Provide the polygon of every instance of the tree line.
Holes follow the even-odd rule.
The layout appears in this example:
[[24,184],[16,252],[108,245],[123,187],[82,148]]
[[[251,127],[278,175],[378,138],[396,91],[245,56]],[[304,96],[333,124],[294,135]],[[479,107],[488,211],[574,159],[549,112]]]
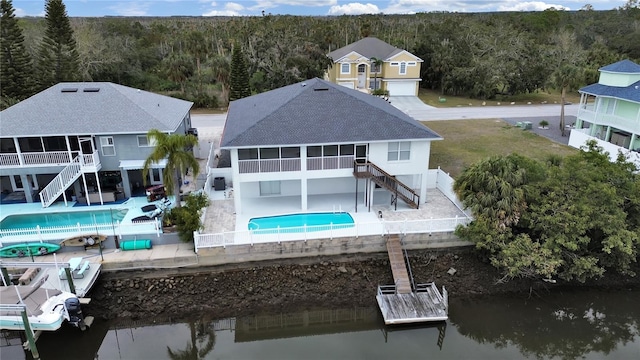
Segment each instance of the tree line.
[[[553,8],[540,12],[464,13],[421,13],[413,15],[312,16],[266,15],[254,17],[175,17],[155,18],[139,17],[67,18],[62,0],[47,1],[46,18],[22,18],[9,21],[11,1],[2,0],[2,82],[21,84],[35,83],[33,87],[23,86],[22,91],[2,92],[2,98],[17,101],[42,89],[48,83],[40,80],[41,74],[56,81],[108,81],[188,99],[203,107],[225,106],[229,100],[233,48],[236,43],[246,58],[246,68],[251,93],[258,93],[322,75],[330,63],[325,54],[367,36],[374,36],[423,58],[421,86],[446,94],[485,99],[537,91],[550,87],[569,88],[597,81],[597,68],[624,58],[640,60],[640,9],[635,0],[620,8],[608,11],[594,11],[588,5],[579,11],[560,11]],[[61,54],[55,44],[65,44],[69,67],[64,78],[51,77],[51,72],[32,71],[46,65],[56,69],[65,63],[52,58],[52,54]],[[8,60],[7,48],[19,43],[24,49],[26,66],[17,67]],[[566,82],[567,73],[578,81]],[[51,23],[55,17],[62,26]],[[65,29],[67,20],[71,29]]]

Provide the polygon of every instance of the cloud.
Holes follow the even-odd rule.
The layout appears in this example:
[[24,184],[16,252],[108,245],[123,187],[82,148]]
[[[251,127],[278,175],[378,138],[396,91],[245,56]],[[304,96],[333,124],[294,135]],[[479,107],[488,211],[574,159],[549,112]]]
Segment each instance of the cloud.
[[20,8],[14,8],[14,14],[16,17],[20,17],[27,16],[27,12]]
[[365,4],[359,3],[350,3],[348,4],[331,6],[328,12],[329,15],[348,15],[371,14],[376,14],[381,12],[379,8],[375,5],[370,3]]
[[[222,9],[213,9],[203,13],[202,16],[239,16],[246,15],[241,13],[245,8],[244,6],[238,3],[232,2],[226,2]],[[213,1],[210,6],[216,7],[218,5]]]
[[549,4],[544,2],[538,1],[532,1],[530,2],[517,2],[512,4],[506,5],[502,5],[498,7],[498,11],[542,11],[553,7],[558,10],[570,10],[570,8],[562,5],[553,4]]
[[261,10],[273,8],[281,5],[290,6],[318,7],[331,6],[337,5],[337,0],[255,0],[255,4],[247,8],[254,10]]
[[148,2],[130,1],[132,2],[118,2],[108,8],[113,11],[118,15],[123,16],[144,16],[148,15],[148,10],[151,4]]

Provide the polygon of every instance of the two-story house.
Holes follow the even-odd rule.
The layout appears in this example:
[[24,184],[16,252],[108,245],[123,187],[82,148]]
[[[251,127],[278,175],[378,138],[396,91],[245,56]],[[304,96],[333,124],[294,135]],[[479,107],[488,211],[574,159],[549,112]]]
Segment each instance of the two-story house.
[[27,202],[40,202],[45,207],[58,200],[69,201],[70,197],[83,198],[88,204],[112,201],[118,196],[131,197],[133,192],[140,191],[144,194],[144,184],[162,184],[162,172],[166,162],[154,164],[146,182],[141,175],[144,162],[155,146],[146,135],[151,128],[168,133],[187,133],[191,127],[190,110],[193,103],[108,82],[92,82],[88,83],[59,83],[5,110],[0,113],[0,182],[3,193],[24,191],[24,197]]
[[[418,96],[421,63],[424,61],[406,50],[400,49],[374,37],[367,37],[331,52],[327,56],[332,59],[332,65],[327,71],[326,78],[333,83],[353,89],[365,90],[370,89],[383,89],[388,91],[390,96]],[[376,65],[376,59],[382,62]]]
[[298,204],[296,208],[305,212],[316,201],[326,195],[342,194],[360,204],[362,210],[370,208],[376,194],[391,195],[391,201],[397,205],[398,199],[416,209],[426,201],[427,182],[431,141],[443,139],[431,130],[380,98],[315,78],[310,80],[231,102],[221,142],[221,148],[230,151],[235,208],[238,215],[258,201],[273,200],[274,207],[285,198]]
[[576,123],[569,140],[569,145],[578,148],[582,146],[589,140],[596,140],[601,147],[610,154],[610,159],[615,160],[620,152],[627,156],[630,160],[640,166],[640,65],[628,60],[623,60],[599,69],[600,74],[598,83],[589,85],[579,90],[581,97]]

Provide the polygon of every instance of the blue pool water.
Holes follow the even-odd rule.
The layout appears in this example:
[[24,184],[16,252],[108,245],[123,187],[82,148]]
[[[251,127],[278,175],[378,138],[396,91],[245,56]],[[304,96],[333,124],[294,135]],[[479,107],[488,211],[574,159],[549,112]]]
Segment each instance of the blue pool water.
[[327,230],[320,225],[337,225],[341,228],[350,227],[354,226],[354,221],[350,214],[343,212],[337,213],[313,213],[295,214],[267,217],[254,218],[250,219],[248,226],[248,230],[263,230],[272,229],[301,228],[295,230],[302,232],[305,225],[313,228],[307,229],[307,231],[316,231]]
[[82,225],[90,225],[95,223],[102,224],[121,221],[127,213],[128,209],[119,209],[117,210],[78,211],[59,213],[25,214],[9,215],[0,222],[0,229],[6,230],[9,229],[17,229],[34,228],[39,225],[41,227],[58,227],[76,225],[79,223]]

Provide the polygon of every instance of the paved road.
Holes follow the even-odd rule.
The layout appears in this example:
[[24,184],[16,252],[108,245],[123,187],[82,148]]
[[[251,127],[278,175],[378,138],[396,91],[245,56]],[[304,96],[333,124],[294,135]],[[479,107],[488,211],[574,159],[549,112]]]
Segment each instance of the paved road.
[[[423,121],[446,120],[475,119],[500,118],[519,118],[553,116],[560,116],[560,105],[504,105],[501,106],[467,107],[441,108],[419,111],[409,111],[408,114],[418,120]],[[577,116],[578,105],[567,105],[565,108],[565,115],[570,116]]]
[[223,128],[225,122],[227,114],[226,113],[222,114],[192,114],[191,117],[192,126],[196,128],[209,127],[216,127]]
[[[547,105],[514,105],[471,107],[439,108],[424,109],[422,110],[409,109],[407,113],[416,119],[422,121],[447,120],[473,119],[504,118],[551,117],[560,115],[560,105]],[[195,114],[191,116],[193,127],[199,128],[202,127],[223,127],[226,117],[226,113],[211,115]],[[564,113],[568,116],[577,116],[578,105],[566,105]]]

